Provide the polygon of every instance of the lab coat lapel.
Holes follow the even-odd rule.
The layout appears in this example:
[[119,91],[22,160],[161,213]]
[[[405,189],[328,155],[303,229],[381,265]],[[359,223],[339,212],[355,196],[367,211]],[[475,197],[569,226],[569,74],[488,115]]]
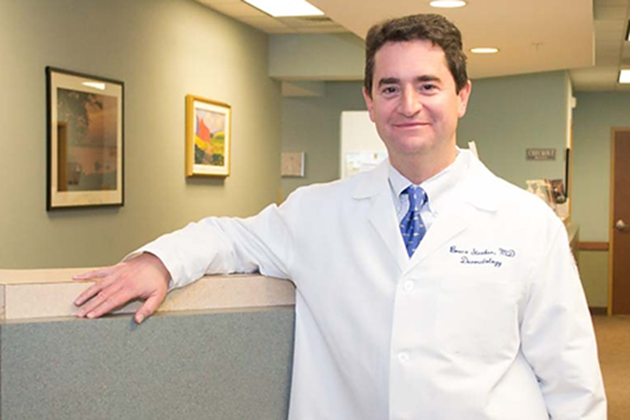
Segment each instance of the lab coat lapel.
[[408,268],[410,269],[427,258],[446,243],[459,235],[463,234],[472,223],[477,209],[466,203],[460,203],[461,206],[456,213],[452,212],[443,215],[436,220],[427,233],[411,259],[411,263]]
[[481,162],[471,155],[468,159],[470,164],[468,171],[458,188],[457,198],[451,205],[449,209],[440,215],[429,230],[411,259],[408,258],[402,239],[388,181],[388,173],[389,167],[386,160],[376,168],[358,179],[352,196],[358,200],[370,200],[370,208],[368,214],[369,221],[385,244],[391,255],[403,273],[410,270],[416,265],[424,260],[450,240],[464,233],[475,220],[479,213],[489,211],[493,212],[497,210],[497,197],[492,196],[488,193],[495,190],[487,187],[492,183],[501,182]]
[[[477,219],[481,212],[495,212],[498,208],[498,197],[492,196],[490,192],[496,189],[488,187],[493,183],[500,182],[476,157],[471,155],[466,159],[469,159],[469,167],[466,174],[457,187],[456,198],[445,212],[438,217],[423,239],[420,245],[413,256],[407,269],[409,270],[432,254],[446,243],[456,237],[463,234]],[[461,153],[469,153],[467,150]]]
[[372,171],[361,178],[354,191],[353,198],[360,200],[370,200],[370,207],[367,215],[369,222],[376,231],[402,272],[406,268],[409,260],[402,239],[397,220],[396,212],[392,198],[388,180],[388,166],[386,160]]
[[369,215],[370,222],[386,245],[402,272],[405,268],[409,259],[406,253],[396,216],[395,210],[390,192],[386,191],[387,194],[381,193],[373,198],[373,203]]

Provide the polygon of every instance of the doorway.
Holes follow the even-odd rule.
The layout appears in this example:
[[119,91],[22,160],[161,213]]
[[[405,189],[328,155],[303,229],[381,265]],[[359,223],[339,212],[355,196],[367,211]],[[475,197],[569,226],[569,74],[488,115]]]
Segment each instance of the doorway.
[[609,315],[630,314],[630,128],[612,128],[611,158],[611,201],[609,271],[609,300],[608,311]]

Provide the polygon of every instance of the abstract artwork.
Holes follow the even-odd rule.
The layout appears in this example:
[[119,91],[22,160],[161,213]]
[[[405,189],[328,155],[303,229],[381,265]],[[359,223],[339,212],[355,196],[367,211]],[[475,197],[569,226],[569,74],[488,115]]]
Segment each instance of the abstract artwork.
[[186,176],[219,176],[224,177],[229,176],[231,139],[231,107],[226,104],[202,98],[192,95],[186,95]]

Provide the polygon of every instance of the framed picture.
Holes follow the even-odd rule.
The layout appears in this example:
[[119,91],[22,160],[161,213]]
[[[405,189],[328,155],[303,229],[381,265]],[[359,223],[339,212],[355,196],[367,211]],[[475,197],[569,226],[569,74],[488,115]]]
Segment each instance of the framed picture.
[[231,107],[226,104],[187,94],[186,99],[186,176],[217,176],[224,177],[229,176],[230,164],[231,134]]
[[305,163],[305,152],[281,152],[281,177],[304,177],[305,175],[304,167]]
[[50,67],[47,67],[47,122],[48,126],[47,169],[47,210],[101,206],[122,206],[124,201],[124,161],[124,137],[124,86],[122,82]]

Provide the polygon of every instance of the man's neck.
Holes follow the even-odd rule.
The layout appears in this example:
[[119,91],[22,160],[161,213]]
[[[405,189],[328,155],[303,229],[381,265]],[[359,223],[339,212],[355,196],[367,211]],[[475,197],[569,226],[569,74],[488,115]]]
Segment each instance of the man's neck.
[[418,185],[439,173],[453,163],[457,156],[457,149],[453,147],[444,153],[439,154],[431,153],[413,155],[399,156],[390,156],[390,162],[395,169],[406,178],[413,183]]

